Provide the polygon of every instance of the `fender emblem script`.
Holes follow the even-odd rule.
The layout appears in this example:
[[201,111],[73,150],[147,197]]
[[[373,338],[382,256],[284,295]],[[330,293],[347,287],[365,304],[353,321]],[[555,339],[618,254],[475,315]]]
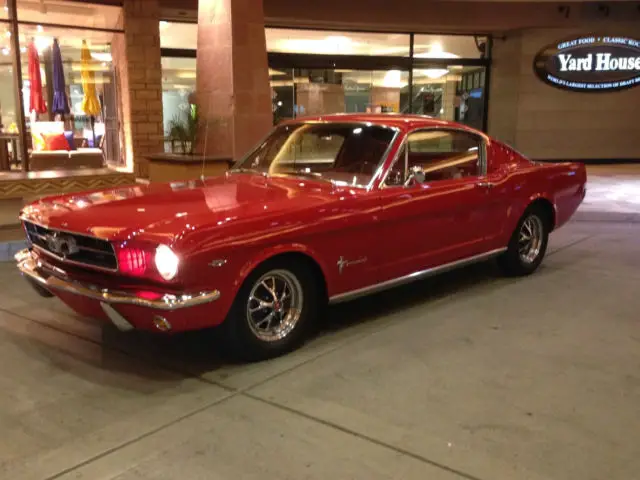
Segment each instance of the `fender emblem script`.
[[338,270],[339,270],[339,274],[342,274],[345,267],[351,266],[364,263],[368,260],[366,259],[368,258],[364,257],[354,260],[346,260],[345,258],[341,256],[337,262]]

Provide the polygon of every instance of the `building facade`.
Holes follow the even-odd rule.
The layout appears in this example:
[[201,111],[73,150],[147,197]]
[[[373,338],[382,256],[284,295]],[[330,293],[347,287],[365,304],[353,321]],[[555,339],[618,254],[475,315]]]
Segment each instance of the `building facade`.
[[[403,0],[394,5],[384,0],[310,0],[303,2],[288,0],[46,0],[38,1],[8,0],[0,18],[0,196],[41,194],[64,189],[117,184],[148,176],[148,156],[161,152],[192,153],[238,159],[278,121],[307,115],[342,112],[402,112],[423,114],[460,122],[491,133],[536,160],[626,161],[640,159],[635,110],[640,101],[640,71],[632,59],[639,58],[640,2],[433,1]],[[563,85],[550,83],[533,67],[544,59],[557,64],[558,44],[590,38],[627,39],[610,51],[632,60],[620,78],[609,72],[568,72]],[[585,59],[608,51],[609,46],[596,42],[580,51]],[[589,83],[604,85],[590,91],[574,87]],[[624,82],[624,88],[609,88],[608,80]],[[552,46],[555,50],[541,57]]]

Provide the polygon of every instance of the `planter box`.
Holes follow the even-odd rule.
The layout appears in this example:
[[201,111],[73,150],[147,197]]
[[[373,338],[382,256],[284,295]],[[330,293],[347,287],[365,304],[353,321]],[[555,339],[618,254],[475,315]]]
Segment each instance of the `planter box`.
[[161,153],[148,156],[148,169],[150,182],[160,182],[183,181],[198,179],[203,175],[206,177],[216,176],[224,174],[234,163],[231,158],[196,155],[186,155],[166,153]]

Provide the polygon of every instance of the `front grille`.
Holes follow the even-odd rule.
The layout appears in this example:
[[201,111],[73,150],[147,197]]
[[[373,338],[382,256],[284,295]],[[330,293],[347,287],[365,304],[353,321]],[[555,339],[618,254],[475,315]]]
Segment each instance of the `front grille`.
[[46,228],[25,220],[24,224],[29,243],[61,260],[87,266],[110,270],[117,270],[118,265],[113,246],[107,241],[93,237]]

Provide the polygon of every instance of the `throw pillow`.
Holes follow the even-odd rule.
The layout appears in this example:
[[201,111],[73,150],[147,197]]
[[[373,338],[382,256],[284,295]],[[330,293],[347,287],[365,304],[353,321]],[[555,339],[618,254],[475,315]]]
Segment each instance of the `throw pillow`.
[[65,130],[64,135],[67,141],[69,147],[68,150],[72,151],[76,150],[75,142],[74,137],[74,132],[72,131],[66,131]]
[[64,134],[43,134],[45,145],[44,151],[61,151],[59,150],[69,151],[69,145],[66,138]]

